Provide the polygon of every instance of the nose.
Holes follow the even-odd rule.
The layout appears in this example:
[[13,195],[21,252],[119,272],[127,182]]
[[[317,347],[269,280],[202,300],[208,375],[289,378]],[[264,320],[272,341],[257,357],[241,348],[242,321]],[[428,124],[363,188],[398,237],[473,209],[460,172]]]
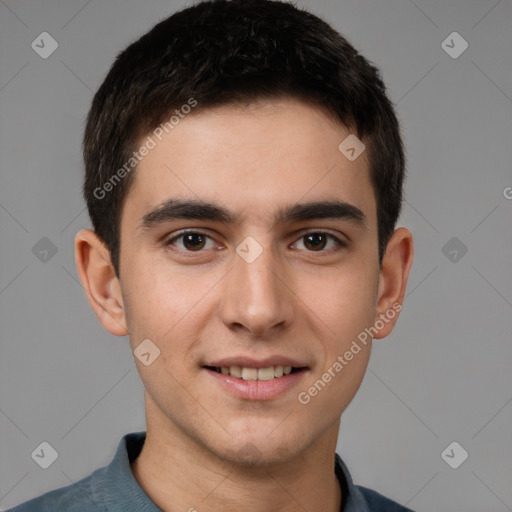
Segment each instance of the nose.
[[229,329],[240,332],[245,331],[253,336],[262,337],[273,335],[291,324],[294,312],[293,303],[294,296],[289,287],[283,265],[280,265],[271,248],[265,248],[259,256],[252,262],[248,262],[237,254],[235,255],[234,266],[228,274],[224,283],[224,299],[221,305],[221,316],[224,323]]

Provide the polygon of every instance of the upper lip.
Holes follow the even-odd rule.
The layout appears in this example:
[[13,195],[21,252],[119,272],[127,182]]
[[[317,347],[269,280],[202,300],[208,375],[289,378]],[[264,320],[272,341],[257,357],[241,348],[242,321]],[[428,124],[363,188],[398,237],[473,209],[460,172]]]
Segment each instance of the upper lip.
[[203,366],[210,366],[218,368],[236,366],[250,368],[265,368],[273,366],[291,366],[297,368],[307,367],[307,365],[298,360],[287,357],[276,355],[258,359],[245,356],[240,356],[228,357],[210,362],[209,362]]

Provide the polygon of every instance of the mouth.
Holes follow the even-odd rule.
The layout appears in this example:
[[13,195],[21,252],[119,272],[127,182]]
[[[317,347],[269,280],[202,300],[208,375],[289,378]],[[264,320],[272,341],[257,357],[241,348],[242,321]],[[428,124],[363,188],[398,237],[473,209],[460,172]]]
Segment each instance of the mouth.
[[251,367],[244,367],[235,365],[233,366],[205,366],[206,369],[224,375],[247,381],[270,381],[276,379],[280,379],[290,374],[305,371],[307,367],[295,367],[290,365],[286,366],[280,365],[259,368]]
[[305,375],[309,370],[309,366],[303,366],[300,362],[291,360],[287,358],[275,357],[259,361],[247,358],[240,358],[236,357],[213,362],[202,367],[212,380],[212,385],[217,386],[235,398],[243,400],[256,401],[268,401],[275,400],[286,395],[301,382]]

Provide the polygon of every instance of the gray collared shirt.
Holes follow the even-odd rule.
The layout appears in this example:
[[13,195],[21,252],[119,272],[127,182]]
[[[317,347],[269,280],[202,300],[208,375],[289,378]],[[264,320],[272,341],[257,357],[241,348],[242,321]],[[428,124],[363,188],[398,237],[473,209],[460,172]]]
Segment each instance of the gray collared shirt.
[[[140,486],[132,473],[130,464],[141,452],[145,439],[146,432],[138,432],[125,435],[120,441],[115,455],[110,464],[95,471],[87,477],[71,485],[51,491],[11,509],[6,512],[161,512]],[[342,489],[343,502],[340,512],[413,512],[371,490],[355,485],[347,468],[337,453],[335,459],[335,471]]]

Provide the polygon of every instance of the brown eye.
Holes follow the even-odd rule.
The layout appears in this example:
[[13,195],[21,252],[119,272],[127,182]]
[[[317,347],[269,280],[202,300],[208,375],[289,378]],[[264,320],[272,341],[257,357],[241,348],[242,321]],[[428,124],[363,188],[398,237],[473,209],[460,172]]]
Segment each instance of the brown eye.
[[[328,232],[311,232],[304,235],[297,241],[295,245],[303,245],[306,251],[311,252],[328,252],[329,249],[341,248],[346,247],[347,244]],[[303,247],[297,247],[301,249]]]
[[205,237],[198,233],[190,233],[183,235],[183,244],[186,249],[194,251],[199,250],[203,248],[205,244]]
[[327,242],[327,236],[322,233],[314,233],[303,236],[305,247],[309,250],[315,251],[324,249]]
[[168,240],[165,244],[167,246],[173,246],[182,251],[187,252],[199,252],[204,249],[208,249],[214,247],[214,241],[208,236],[203,233],[190,231],[191,232],[183,232]]

